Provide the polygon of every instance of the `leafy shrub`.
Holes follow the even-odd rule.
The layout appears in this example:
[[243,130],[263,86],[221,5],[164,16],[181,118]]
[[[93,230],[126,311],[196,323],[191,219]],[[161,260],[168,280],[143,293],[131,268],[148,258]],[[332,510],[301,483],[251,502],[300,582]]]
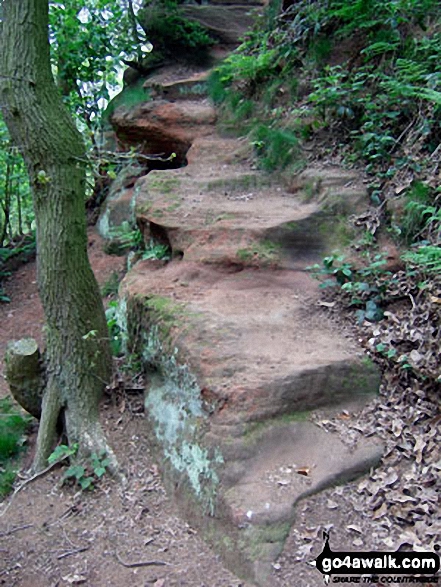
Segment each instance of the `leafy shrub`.
[[30,417],[25,415],[16,408],[10,398],[0,399],[0,496],[4,496],[11,490],[15,477],[15,463],[13,459],[18,455],[23,448],[25,441],[25,434],[30,422]]
[[429,187],[421,182],[414,182],[410,188],[406,193],[406,202],[403,217],[401,221],[400,232],[403,239],[406,243],[410,243],[415,239],[419,237],[429,221],[437,214],[437,208],[430,205],[431,199],[431,191]]
[[412,268],[420,270],[423,273],[441,275],[441,246],[425,244],[414,246],[412,249],[404,253],[402,257],[405,262]]
[[110,241],[105,246],[106,253],[111,254],[122,255],[130,250],[140,250],[143,246],[143,237],[140,230],[127,221],[123,221],[120,226],[114,227],[109,232]]
[[154,259],[163,260],[169,260],[171,257],[171,252],[170,247],[165,244],[158,243],[151,239],[145,249],[143,253],[141,258],[144,260],[150,260]]
[[144,29],[149,42],[153,45],[154,51],[158,51],[165,55],[196,60],[205,58],[207,48],[214,44],[214,40],[202,25],[188,19],[181,13],[177,0],[165,0],[161,2],[157,0],[150,0],[139,14],[140,22]]
[[118,301],[111,301],[105,313],[106,315],[107,324],[110,340],[111,349],[113,356],[118,357],[123,356],[124,346],[123,334],[120,326],[119,317],[119,305]]
[[383,268],[386,262],[382,255],[378,254],[364,267],[357,267],[346,261],[343,255],[334,254],[324,258],[321,265],[317,264],[309,268],[317,278],[325,278],[320,285],[321,288],[334,287],[339,288],[339,294],[349,306],[356,309],[356,316],[359,323],[365,320],[371,322],[379,322],[384,316],[382,306],[386,300],[387,289],[391,281],[391,273]]
[[[92,453],[88,459],[84,463],[77,462],[71,463],[69,467],[64,471],[62,479],[64,484],[71,481],[79,485],[82,490],[90,490],[94,489],[94,484],[104,476],[110,464],[110,459],[108,458],[105,450],[102,450],[98,453]],[[71,460],[77,456],[78,448],[78,444],[71,445],[73,446],[61,445],[57,446],[48,459],[49,464],[57,463],[67,459]]]
[[273,171],[277,169],[281,170],[294,160],[294,156],[299,147],[299,140],[290,130],[274,127],[270,127],[262,124],[254,128],[251,134],[253,141],[252,143],[259,157],[259,165],[266,171]]

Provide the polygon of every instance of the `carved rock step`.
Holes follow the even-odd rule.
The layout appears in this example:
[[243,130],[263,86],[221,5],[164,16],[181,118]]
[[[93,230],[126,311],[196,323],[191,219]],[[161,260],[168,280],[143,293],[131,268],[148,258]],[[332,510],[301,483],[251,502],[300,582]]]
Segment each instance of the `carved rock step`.
[[128,329],[149,374],[146,395],[146,410],[152,435],[170,487],[194,523],[204,528],[233,570],[265,587],[271,563],[280,552],[293,520],[295,504],[302,496],[354,476],[376,464],[383,449],[371,441],[364,441],[354,450],[349,450],[338,437],[319,428],[311,421],[316,408],[348,410],[367,402],[378,389],[378,372],[351,340],[345,338],[319,311],[315,303],[318,298],[317,284],[302,271],[250,269],[236,271],[226,267],[174,261],[166,265],[144,261],[137,264],[124,280],[121,291],[127,311]]
[[147,240],[161,233],[165,242],[169,243],[175,253],[190,261],[276,266],[299,268],[313,262],[338,243],[339,233],[336,228],[344,215],[355,209],[360,200],[367,196],[363,186],[354,185],[354,175],[347,172],[309,171],[293,178],[290,185],[284,186],[253,168],[249,145],[243,141],[212,136],[197,138],[188,152],[189,167],[168,171],[154,171],[137,182],[135,214]]
[[165,78],[163,73],[148,79],[143,86],[146,90],[150,90],[151,97],[155,99],[162,99],[170,101],[183,100],[201,100],[207,97],[207,80],[210,72],[204,71],[202,72],[193,74],[192,76],[177,80],[169,81]]
[[[325,431],[309,421],[297,421],[287,422],[282,420],[258,427],[247,437],[248,458],[238,462],[226,457],[221,509],[225,519],[229,520],[232,527],[239,529],[237,541],[242,544],[242,557],[247,561],[248,573],[258,585],[270,587],[269,577],[272,563],[282,550],[284,538],[295,520],[295,505],[303,498],[325,488],[351,480],[378,464],[383,452],[383,447],[369,440],[362,440],[355,449],[347,447],[338,436]],[[228,469],[234,469],[234,483],[228,479]]]
[[245,34],[251,29],[255,21],[256,14],[261,11],[261,6],[250,3],[245,4],[239,2],[238,5],[223,5],[219,3],[215,5],[186,5],[182,7],[182,13],[189,19],[197,22],[207,29],[216,39],[225,44],[237,45]]

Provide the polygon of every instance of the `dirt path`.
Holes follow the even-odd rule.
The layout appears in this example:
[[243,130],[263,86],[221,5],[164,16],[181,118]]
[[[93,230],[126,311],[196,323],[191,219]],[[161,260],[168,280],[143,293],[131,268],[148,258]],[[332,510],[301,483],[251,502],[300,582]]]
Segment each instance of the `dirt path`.
[[[114,586],[119,585],[169,587],[176,586],[239,587],[242,583],[222,566],[218,558],[202,541],[191,527],[179,517],[160,480],[157,467],[151,458],[146,439],[141,397],[119,397],[105,400],[102,410],[102,423],[128,477],[128,485],[123,489],[109,479],[91,493],[82,493],[73,488],[59,486],[60,470],[54,471],[33,482],[16,495],[10,504],[6,501],[0,509],[0,585],[43,587],[82,584],[94,587]],[[0,350],[2,357],[9,339],[29,336],[41,340],[43,318],[36,285],[36,262],[31,262],[19,269],[6,286],[12,303],[0,305]],[[101,286],[116,272],[124,271],[124,258],[106,255],[102,250],[102,240],[91,230],[89,237],[89,254],[94,271]],[[2,376],[0,392],[2,397],[9,392]]]

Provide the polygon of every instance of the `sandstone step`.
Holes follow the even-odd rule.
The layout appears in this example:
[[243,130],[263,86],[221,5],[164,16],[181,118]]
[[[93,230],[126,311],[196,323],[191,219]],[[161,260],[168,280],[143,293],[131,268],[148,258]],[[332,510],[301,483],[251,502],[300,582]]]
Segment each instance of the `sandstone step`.
[[[319,294],[316,282],[304,271],[232,268],[176,260],[165,265],[146,261],[137,263],[123,282],[121,293],[125,301],[130,332],[149,375],[146,396],[146,410],[164,468],[177,496],[191,508],[193,522],[198,522],[216,538],[223,537],[221,550],[236,572],[250,576],[260,585],[264,585],[271,563],[280,551],[293,519],[294,505],[302,496],[357,474],[375,464],[381,456],[381,447],[368,441],[350,451],[339,438],[318,428],[311,420],[316,408],[349,409],[367,402],[378,389],[378,372],[349,338],[345,338],[323,315],[316,305]],[[296,470],[308,470],[304,479]]]
[[162,76],[156,76],[147,80],[144,84],[144,88],[150,91],[151,97],[155,99],[162,99],[170,101],[183,100],[200,100],[207,97],[207,81],[209,76],[208,72],[204,71],[185,78],[171,81],[161,79]]
[[[119,140],[131,144],[142,143],[144,152],[174,152],[189,165],[174,170],[154,170],[131,186],[129,212],[134,214],[147,242],[152,238],[171,245],[173,261],[138,261],[127,275],[120,288],[120,325],[129,349],[139,355],[147,375],[145,406],[152,438],[169,489],[179,500],[182,508],[238,574],[252,579],[259,587],[268,587],[268,573],[293,523],[296,503],[304,496],[354,476],[378,463],[383,449],[371,439],[349,449],[340,437],[326,432],[315,423],[321,410],[348,413],[370,400],[379,388],[379,372],[353,340],[338,329],[319,308],[320,289],[305,267],[341,243],[341,225],[366,199],[366,190],[353,172],[331,167],[309,167],[301,173],[286,175],[282,184],[257,170],[250,140],[219,136],[213,107],[192,95],[199,79],[180,78],[175,82],[162,79],[151,82],[161,98],[131,111],[117,110],[112,117]],[[206,15],[205,6],[188,6],[193,11]],[[180,99],[188,91],[191,99]],[[109,206],[119,207],[116,198]]]
[[242,38],[252,27],[256,17],[256,13],[261,10],[261,6],[249,5],[245,5],[238,3],[238,5],[224,5],[220,4],[212,5],[208,4],[202,5],[184,5],[181,12],[189,19],[197,22],[203,26],[220,42],[233,45],[238,45]]
[[188,153],[189,167],[168,171],[154,171],[137,182],[135,214],[147,240],[160,230],[175,253],[190,261],[279,266],[294,268],[311,263],[339,244],[338,226],[348,213],[355,210],[360,200],[366,200],[366,191],[363,186],[355,185],[353,173],[332,170],[329,174],[323,169],[300,174],[287,187],[255,170],[249,147],[241,141],[210,136],[196,138]]
[[[239,463],[230,458],[228,468],[235,469],[234,482],[228,490],[225,481],[221,507],[225,518],[239,528],[243,547],[243,556],[248,562],[249,574],[260,586],[271,587],[269,576],[272,568],[271,564],[281,552],[287,532],[295,520],[295,505],[302,499],[325,488],[351,480],[378,464],[384,447],[371,441],[363,441],[354,449],[350,449],[335,435],[329,433],[308,421],[281,422],[256,429],[246,443],[253,446],[249,458]],[[237,478],[237,468],[244,472],[241,477]],[[228,470],[222,478],[228,480]]]
[[169,102],[165,100],[157,100],[148,102],[143,102],[132,108],[122,107],[116,109],[111,118],[118,139],[123,146],[127,148],[131,146],[141,147],[141,151],[145,154],[170,156],[173,152],[178,160],[183,162],[190,147],[197,137],[211,134],[216,120],[216,114],[213,106],[206,101]]

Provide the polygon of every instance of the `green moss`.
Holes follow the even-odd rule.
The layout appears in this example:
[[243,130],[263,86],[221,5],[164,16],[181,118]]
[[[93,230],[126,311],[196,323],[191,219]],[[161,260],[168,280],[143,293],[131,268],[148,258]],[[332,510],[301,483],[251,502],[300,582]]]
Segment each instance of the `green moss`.
[[132,108],[138,104],[150,101],[151,99],[150,91],[144,88],[143,85],[145,80],[142,78],[134,84],[126,87],[110,101],[102,116],[103,124],[109,124],[111,117],[117,108],[122,107]]
[[164,195],[169,194],[176,191],[180,187],[181,183],[179,179],[175,177],[171,177],[167,175],[160,172],[152,173],[147,182],[148,189],[157,191]]
[[181,201],[177,201],[172,204],[169,205],[166,209],[167,212],[172,212],[178,209],[181,205]]
[[193,95],[204,96],[208,95],[208,86],[207,82],[202,82],[194,84],[188,86],[184,86],[179,88],[179,94],[183,96]]
[[224,220],[233,220],[236,218],[235,214],[231,213],[224,213],[215,217],[214,221],[213,222],[215,223],[220,222]]
[[236,177],[217,179],[207,183],[206,189],[209,191],[222,191],[230,193],[241,192],[244,190],[255,189],[269,184],[269,179],[265,176],[261,176],[254,174],[247,174]]
[[181,318],[184,312],[185,307],[181,304],[177,304],[170,299],[165,297],[152,295],[145,300],[145,307],[151,314],[149,321],[162,326],[167,332],[172,328],[181,324]]
[[276,264],[280,261],[281,249],[280,245],[271,241],[267,240],[256,244],[255,246],[244,249],[240,249],[236,252],[238,259],[246,263],[256,263],[262,265],[269,265]]
[[[255,561],[264,559],[266,554],[269,550],[268,545],[280,545],[280,552],[292,526],[290,522],[284,522],[282,523],[277,523],[264,526],[249,526],[244,530],[240,540],[238,542],[239,549],[248,553],[251,560]],[[270,548],[273,552],[275,548]]]

